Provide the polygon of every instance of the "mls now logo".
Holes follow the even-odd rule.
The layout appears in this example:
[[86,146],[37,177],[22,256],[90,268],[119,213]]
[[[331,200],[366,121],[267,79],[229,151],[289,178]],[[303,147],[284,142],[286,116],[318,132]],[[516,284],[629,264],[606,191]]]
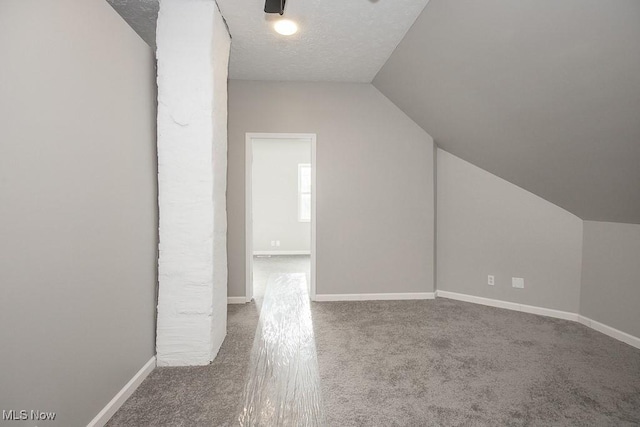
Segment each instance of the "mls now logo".
[[43,412],[36,410],[2,410],[2,420],[7,421],[25,420],[40,421],[50,421],[55,420],[56,414],[55,412]]

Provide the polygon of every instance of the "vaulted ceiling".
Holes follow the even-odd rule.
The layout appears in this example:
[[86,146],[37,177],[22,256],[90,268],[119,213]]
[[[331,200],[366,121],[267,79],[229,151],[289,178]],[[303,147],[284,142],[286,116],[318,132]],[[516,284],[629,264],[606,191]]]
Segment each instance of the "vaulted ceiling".
[[[640,1],[636,0],[358,0],[331,2],[320,0],[288,0],[286,16],[300,22],[300,33],[288,39],[277,36],[270,28],[273,18],[261,12],[265,0],[217,0],[233,36],[230,69],[230,78],[262,80],[303,80],[372,82],[377,88],[434,137],[440,147],[586,219],[640,224]],[[158,0],[108,0],[145,39],[154,39]]]
[[640,223],[640,0],[603,0],[431,0],[372,83],[429,133],[442,148],[562,207],[584,219],[619,222]]

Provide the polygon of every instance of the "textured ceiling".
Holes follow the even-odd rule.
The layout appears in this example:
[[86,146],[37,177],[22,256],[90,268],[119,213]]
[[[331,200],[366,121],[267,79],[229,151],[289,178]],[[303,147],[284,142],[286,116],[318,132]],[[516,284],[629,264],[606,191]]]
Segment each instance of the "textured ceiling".
[[155,40],[156,26],[159,4],[158,0],[106,0],[127,22],[140,36],[151,47],[155,49]]
[[[300,28],[297,34],[285,38],[272,30],[272,23],[282,17],[263,13],[264,0],[217,0],[233,39],[230,63],[230,79],[267,80],[370,82],[388,58],[429,0],[351,0],[343,2],[329,2],[325,0],[287,0],[284,18],[295,20]],[[155,33],[159,0],[107,0],[114,8],[151,47],[155,48]]]
[[263,12],[264,0],[218,0],[219,7],[228,24],[232,38],[232,46],[230,62],[230,79],[315,81],[370,82],[388,58],[429,0],[358,0],[338,1],[316,0],[287,0],[284,17],[296,21],[300,28],[297,34],[289,37],[280,36],[272,30],[273,20],[280,19],[279,15],[268,15]]
[[442,148],[562,207],[584,219],[619,222],[640,223],[640,0],[603,0],[432,0],[373,81],[374,85],[433,136]]

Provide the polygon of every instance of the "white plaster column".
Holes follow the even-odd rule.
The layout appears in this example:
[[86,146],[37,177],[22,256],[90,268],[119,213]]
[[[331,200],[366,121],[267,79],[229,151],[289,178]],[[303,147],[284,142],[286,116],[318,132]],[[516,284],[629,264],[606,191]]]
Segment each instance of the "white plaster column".
[[214,0],[161,0],[157,26],[158,92],[158,158],[159,192],[159,284],[157,334],[157,362],[162,366],[206,365],[215,357],[226,335],[227,279],[226,238],[227,90],[227,76],[230,39],[227,29]]

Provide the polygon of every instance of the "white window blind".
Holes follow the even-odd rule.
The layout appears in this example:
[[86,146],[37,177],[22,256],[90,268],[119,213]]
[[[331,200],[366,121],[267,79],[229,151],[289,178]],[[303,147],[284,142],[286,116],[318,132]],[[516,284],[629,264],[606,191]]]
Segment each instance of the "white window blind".
[[310,222],[311,218],[311,164],[298,164],[298,218],[299,222]]

